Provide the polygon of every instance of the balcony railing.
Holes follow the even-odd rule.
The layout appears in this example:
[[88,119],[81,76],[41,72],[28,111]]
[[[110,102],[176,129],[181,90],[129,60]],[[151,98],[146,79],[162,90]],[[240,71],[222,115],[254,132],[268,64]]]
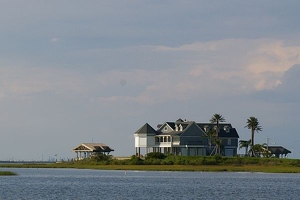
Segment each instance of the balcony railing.
[[162,146],[160,147],[166,146],[170,147],[172,145],[179,145],[180,143],[180,141],[175,141],[177,142],[155,142],[155,145]]

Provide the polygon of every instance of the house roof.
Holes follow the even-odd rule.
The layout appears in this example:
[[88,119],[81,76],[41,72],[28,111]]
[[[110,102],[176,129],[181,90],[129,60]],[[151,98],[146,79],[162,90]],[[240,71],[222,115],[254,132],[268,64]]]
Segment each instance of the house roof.
[[156,135],[157,133],[157,131],[152,128],[147,122],[145,125],[144,125],[134,133],[139,134]]
[[220,129],[219,136],[219,137],[223,138],[222,137],[224,138],[229,137],[239,138],[239,136],[235,128],[232,128],[228,131],[230,132],[226,132],[224,129]]
[[72,150],[75,151],[81,151],[98,152],[108,152],[113,151],[115,150],[106,145],[102,143],[83,143],[79,145]]
[[[189,126],[193,123],[196,123],[193,121],[184,121],[181,119],[179,119],[175,122],[166,122],[162,125],[157,126],[159,127],[157,131],[158,134],[161,135],[180,135],[186,131],[188,126]],[[164,132],[161,131],[163,126],[164,124],[165,126],[165,124],[172,128],[172,131]],[[179,125],[183,126],[182,127],[182,131],[179,131],[181,130],[176,131],[176,127],[177,125],[179,130]]]
[[[139,134],[146,134],[144,133],[151,135],[176,135],[180,136],[181,135],[186,131],[187,131],[192,124],[196,124],[202,131],[204,134],[207,126],[210,130],[214,128],[217,124],[207,123],[197,123],[193,121],[189,121],[183,120],[180,118],[173,122],[166,122],[162,124],[158,124],[157,128],[159,129],[155,130],[147,123],[134,133]],[[219,125],[220,129],[219,133],[219,137],[224,138],[239,138],[239,136],[235,128],[234,129],[230,123],[220,123]],[[164,127],[168,125],[171,129],[170,128],[168,132],[163,131],[163,127]],[[182,126],[182,130],[180,130],[179,126]],[[227,129],[229,131],[226,131],[226,127]]]
[[[220,123],[219,126],[220,130],[219,131],[219,137],[224,138],[239,138],[239,136],[235,128],[234,129],[230,123]],[[207,123],[197,123],[198,126],[203,130],[205,130],[205,127],[209,128],[210,130],[214,128],[216,125],[217,124]],[[228,128],[228,131],[227,131],[224,129]]]
[[[181,136],[186,133],[190,130],[191,126],[195,125],[198,129],[196,131],[202,135],[202,134],[206,134],[205,131],[204,131],[198,126],[196,122],[192,121],[186,121],[180,122],[182,121],[176,120],[178,121],[174,123],[174,127],[172,131],[164,132],[160,132],[162,131],[158,130],[159,133],[157,134],[162,135],[176,135]],[[169,124],[171,122],[166,122],[166,124]],[[194,130],[191,132],[195,132],[195,128]],[[176,129],[176,125],[177,127],[177,132]],[[172,122],[171,124],[173,124]],[[182,130],[181,128],[182,126]]]
[[161,132],[157,134],[159,135],[180,135],[184,132],[182,131],[172,131],[170,132]]

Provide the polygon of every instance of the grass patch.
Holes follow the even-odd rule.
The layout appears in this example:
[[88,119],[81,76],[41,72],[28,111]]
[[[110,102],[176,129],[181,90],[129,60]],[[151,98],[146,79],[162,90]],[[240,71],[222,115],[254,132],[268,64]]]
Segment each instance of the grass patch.
[[261,158],[241,157],[202,156],[177,156],[157,157],[160,155],[154,155],[146,159],[142,159],[136,156],[126,159],[118,160],[111,157],[98,157],[94,159],[89,159],[73,162],[51,163],[44,164],[40,163],[20,164],[2,164],[0,167],[10,168],[8,167],[17,168],[66,168],[87,169],[110,170],[130,170],[153,171],[199,171],[222,172],[226,171],[229,172],[255,172],[278,173],[300,173],[300,160],[298,159]]
[[47,165],[39,164],[16,164],[9,166],[7,164],[0,166],[1,167],[7,167],[30,168],[66,168],[85,169],[108,170],[128,170],[151,171],[191,171],[214,172],[254,172],[277,173],[300,173],[300,167],[294,166],[283,166],[261,165],[93,165],[87,164],[65,163],[56,163],[52,164],[45,164]]
[[17,175],[17,174],[11,171],[0,171],[0,176],[8,176]]

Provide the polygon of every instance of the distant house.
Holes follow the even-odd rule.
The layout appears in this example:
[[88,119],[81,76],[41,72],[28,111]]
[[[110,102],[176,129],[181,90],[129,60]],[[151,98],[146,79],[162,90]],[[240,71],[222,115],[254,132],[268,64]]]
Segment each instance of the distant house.
[[[150,152],[159,152],[167,154],[190,156],[201,155],[203,156],[212,154],[210,153],[215,149],[215,144],[210,145],[208,134],[209,131],[217,128],[216,124],[208,123],[198,123],[194,121],[188,121],[179,119],[174,122],[167,122],[158,125],[156,130],[147,123],[140,128],[134,133],[135,141],[135,150],[137,155],[141,155],[141,148],[144,149],[146,154]],[[219,133],[218,137],[222,142],[222,155],[229,156],[235,156],[237,153],[238,144],[238,140],[239,136],[235,128],[233,128],[231,124],[227,123],[220,123],[219,126]]]
[[285,156],[286,157],[288,153],[291,153],[291,151],[290,151],[285,148],[281,146],[268,146],[267,148],[269,151],[271,155],[272,156],[276,156],[274,157],[278,158]]
[[104,154],[108,154],[112,151],[114,151],[115,150],[106,145],[102,143],[83,143],[79,145],[72,150],[73,151],[77,154],[77,160],[80,160],[100,153]]

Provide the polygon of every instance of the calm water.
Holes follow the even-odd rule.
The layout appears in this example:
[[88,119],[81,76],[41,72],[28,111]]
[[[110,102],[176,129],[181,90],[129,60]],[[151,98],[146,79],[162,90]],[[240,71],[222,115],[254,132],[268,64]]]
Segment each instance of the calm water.
[[8,170],[18,172],[19,176],[0,177],[0,199],[86,199],[154,199],[227,199],[300,199],[300,174],[276,174],[254,173],[228,173],[222,172],[218,173],[200,172],[149,172],[127,171],[109,171],[88,170],[66,169],[0,169],[1,171]]

